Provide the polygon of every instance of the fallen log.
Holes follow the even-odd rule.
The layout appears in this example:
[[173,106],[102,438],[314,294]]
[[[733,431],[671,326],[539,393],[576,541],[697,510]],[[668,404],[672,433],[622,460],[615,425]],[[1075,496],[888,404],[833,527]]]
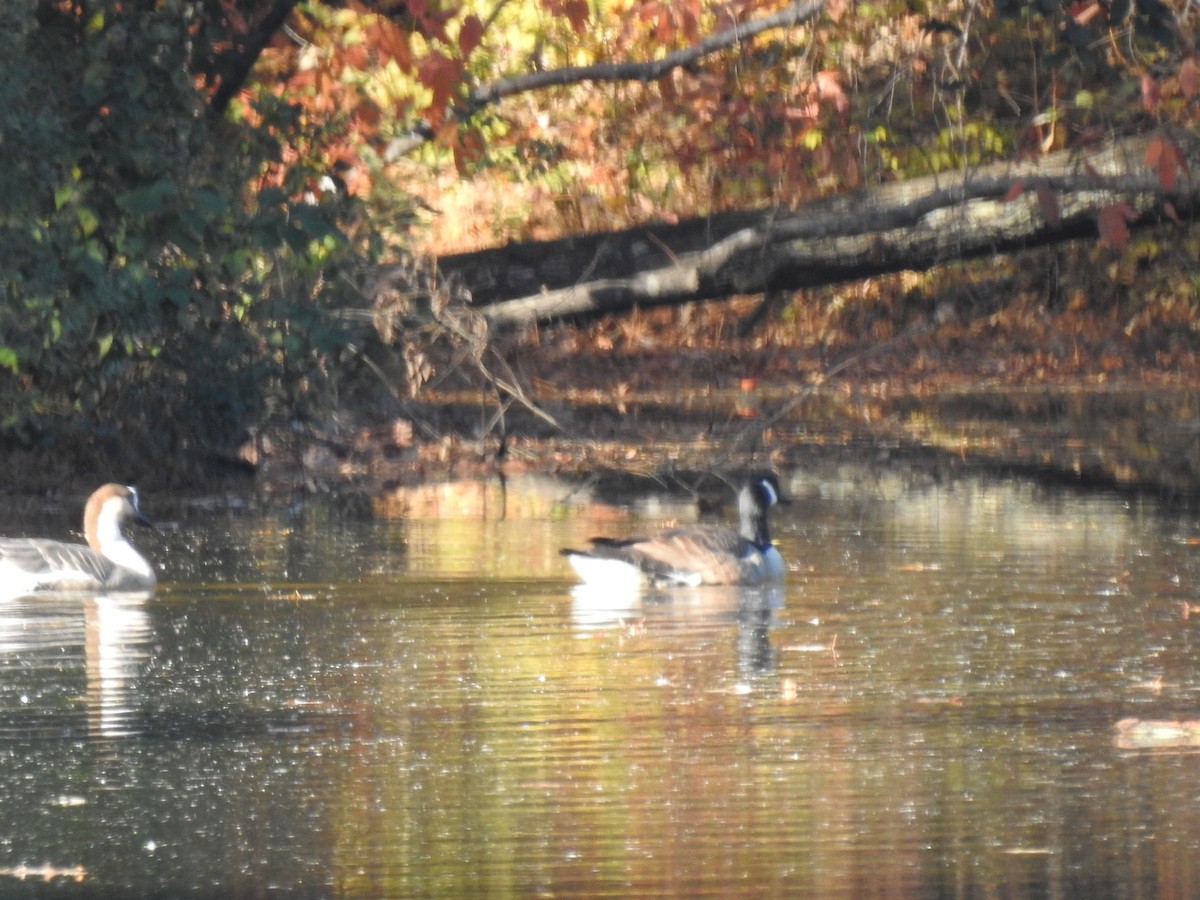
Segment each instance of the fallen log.
[[[439,258],[438,265],[443,277],[457,279],[470,293],[472,306],[495,327],[777,291],[787,291],[856,280],[904,270],[925,270],[952,262],[1091,237],[1118,244],[1132,230],[1172,219],[1186,225],[1200,207],[1200,154],[1200,137],[1188,132],[1158,133],[1116,140],[1087,151],[1063,151],[1036,159],[1006,162],[883,185],[811,203],[794,210],[775,208],[731,212],[669,225],[650,225],[613,232],[526,243]],[[388,289],[390,273],[385,267],[375,280],[374,291]]]

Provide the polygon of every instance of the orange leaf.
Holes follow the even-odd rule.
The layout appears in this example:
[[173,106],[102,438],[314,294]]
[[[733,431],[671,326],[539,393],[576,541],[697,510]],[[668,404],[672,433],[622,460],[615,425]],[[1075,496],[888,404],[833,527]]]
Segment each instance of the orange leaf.
[[364,44],[356,44],[344,48],[341,53],[343,62],[352,69],[360,71],[365,70],[371,62],[368,47]]

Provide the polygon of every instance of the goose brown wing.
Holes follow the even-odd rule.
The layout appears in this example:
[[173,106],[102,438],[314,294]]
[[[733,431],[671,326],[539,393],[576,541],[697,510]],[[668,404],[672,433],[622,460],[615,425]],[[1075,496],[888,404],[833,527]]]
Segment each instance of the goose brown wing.
[[596,549],[604,554],[626,559],[652,576],[679,581],[697,581],[703,584],[736,584],[742,577],[740,561],[752,545],[733,530],[722,526],[696,526],[668,531],[654,537],[620,542],[599,542]]
[[55,573],[63,573],[63,584],[92,582],[103,585],[113,570],[113,564],[84,545],[40,539],[10,539],[0,538],[0,559],[19,570],[33,575]]

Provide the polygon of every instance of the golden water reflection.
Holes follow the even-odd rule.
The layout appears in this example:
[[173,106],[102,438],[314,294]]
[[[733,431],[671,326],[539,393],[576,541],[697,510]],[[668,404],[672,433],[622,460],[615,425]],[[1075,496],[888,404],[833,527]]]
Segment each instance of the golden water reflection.
[[124,608],[93,602],[0,608],[0,889],[30,887],[30,871],[83,872],[85,888],[130,896],[157,892],[364,897],[455,896],[1193,896],[1200,885],[1200,789],[1192,753],[1125,751],[1114,740],[1119,719],[1200,719],[1196,616],[1183,616],[1199,574],[1195,519],[1119,498],[1044,491],[1016,481],[930,484],[794,474],[777,535],[792,571],[785,587],[623,595],[577,587],[556,551],[595,533],[623,533],[698,516],[686,497],[625,504],[559,482],[439,488],[383,500],[373,519],[349,519],[319,507],[275,513],[188,511],[152,550],[167,574],[158,596]]

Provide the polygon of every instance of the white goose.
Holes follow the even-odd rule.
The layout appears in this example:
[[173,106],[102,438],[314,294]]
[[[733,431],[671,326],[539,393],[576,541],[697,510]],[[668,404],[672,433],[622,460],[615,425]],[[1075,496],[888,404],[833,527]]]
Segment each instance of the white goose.
[[123,523],[130,521],[145,525],[152,524],[139,509],[137,492],[134,488],[115,484],[106,484],[94,492],[88,500],[84,514],[84,529],[87,545],[36,538],[0,538],[0,595],[12,596],[40,591],[84,590],[95,591],[152,591],[156,584],[156,576],[149,562],[129,543],[122,530]]
[[767,522],[767,509],[784,502],[776,476],[761,473],[750,478],[738,495],[739,529],[711,524],[681,527],[650,536],[626,539],[594,538],[588,551],[565,549],[561,551],[586,584],[621,586],[644,584],[685,585],[750,585],[782,581],[787,569],[778,550],[772,545]]

